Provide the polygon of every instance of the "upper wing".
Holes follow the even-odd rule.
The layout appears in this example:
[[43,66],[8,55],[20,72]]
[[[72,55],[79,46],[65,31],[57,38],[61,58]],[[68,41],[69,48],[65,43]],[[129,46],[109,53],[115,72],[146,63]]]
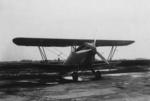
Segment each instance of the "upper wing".
[[[53,46],[58,47],[73,46],[77,46],[82,45],[87,42],[91,43],[95,41],[94,40],[86,39],[57,39],[41,38],[15,38],[14,37],[13,42],[18,45],[29,46],[41,46],[48,47]],[[96,46],[121,46],[128,45],[134,42],[135,41],[123,40],[96,40]]]

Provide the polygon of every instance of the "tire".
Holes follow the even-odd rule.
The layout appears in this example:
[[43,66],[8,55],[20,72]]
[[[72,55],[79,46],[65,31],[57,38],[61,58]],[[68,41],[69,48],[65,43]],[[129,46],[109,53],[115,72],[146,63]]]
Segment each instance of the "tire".
[[78,81],[78,73],[77,72],[73,72],[72,75],[73,81],[76,81],[74,82]]
[[95,74],[95,79],[101,79],[102,78],[101,73],[100,71],[96,71]]

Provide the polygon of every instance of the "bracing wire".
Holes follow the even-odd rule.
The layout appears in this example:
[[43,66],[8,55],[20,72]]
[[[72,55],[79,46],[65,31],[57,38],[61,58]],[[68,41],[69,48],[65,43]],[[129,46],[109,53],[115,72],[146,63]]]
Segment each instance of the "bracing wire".
[[64,60],[64,59],[61,55],[62,53],[59,54],[55,51],[51,50],[48,48],[46,48],[46,49],[59,57]]

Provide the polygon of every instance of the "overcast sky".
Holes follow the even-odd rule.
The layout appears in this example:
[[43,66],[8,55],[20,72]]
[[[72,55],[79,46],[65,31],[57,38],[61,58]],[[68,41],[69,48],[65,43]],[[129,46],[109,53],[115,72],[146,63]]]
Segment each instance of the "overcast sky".
[[[32,37],[55,38],[68,38],[103,39],[135,40],[135,43],[129,46],[123,47],[118,48],[114,58],[118,59],[122,58],[125,59],[146,58],[150,58],[150,5],[149,7],[150,1],[148,0],[0,0],[0,61],[11,60],[32,59],[36,60],[37,59],[41,59],[37,47],[28,47],[18,46],[12,43],[12,39],[15,37]],[[49,59],[57,58],[57,55],[51,53],[60,53],[54,48],[47,48],[52,52],[47,53]],[[105,49],[101,47],[97,49],[105,56],[107,56],[109,48]],[[65,48],[56,48],[63,52],[65,58],[69,53],[69,48],[63,49]]]

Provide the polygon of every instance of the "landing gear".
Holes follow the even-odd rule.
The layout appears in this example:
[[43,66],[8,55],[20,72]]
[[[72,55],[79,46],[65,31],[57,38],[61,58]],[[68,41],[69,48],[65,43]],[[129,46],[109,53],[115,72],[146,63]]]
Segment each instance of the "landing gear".
[[76,81],[74,82],[78,81],[78,73],[77,72],[73,72],[72,75],[73,81]]
[[95,74],[95,79],[101,79],[102,78],[101,73],[100,71],[96,71]]
[[96,71],[92,70],[92,71],[95,76],[96,81],[97,80],[102,78],[101,73],[100,71]]

